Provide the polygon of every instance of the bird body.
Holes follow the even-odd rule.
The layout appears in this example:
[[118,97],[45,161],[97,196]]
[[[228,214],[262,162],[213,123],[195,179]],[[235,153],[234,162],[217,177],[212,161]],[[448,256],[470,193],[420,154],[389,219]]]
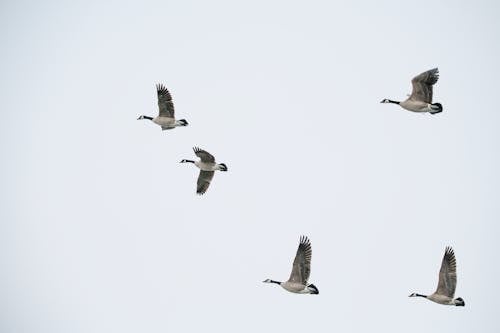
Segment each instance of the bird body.
[[200,170],[207,171],[226,171],[228,170],[223,170],[224,168],[220,165],[215,163],[209,162],[204,162],[200,160],[201,161],[194,161],[194,163]]
[[175,120],[175,118],[165,117],[159,116],[155,118],[154,117],[153,122],[161,126],[162,130],[165,130],[172,129],[179,126],[186,126],[186,125],[183,121],[179,120]]
[[317,289],[309,287],[313,285],[306,286],[301,283],[287,281],[282,283],[281,282],[281,287],[288,291],[293,293],[304,294],[318,294]]
[[447,296],[434,293],[426,297],[428,299],[434,302],[439,304],[450,305],[456,305],[456,303],[454,299],[448,296]]
[[431,113],[439,109],[434,106],[436,105],[416,100],[408,99],[404,101],[399,103],[400,106],[405,109],[409,111],[416,112],[429,112]]

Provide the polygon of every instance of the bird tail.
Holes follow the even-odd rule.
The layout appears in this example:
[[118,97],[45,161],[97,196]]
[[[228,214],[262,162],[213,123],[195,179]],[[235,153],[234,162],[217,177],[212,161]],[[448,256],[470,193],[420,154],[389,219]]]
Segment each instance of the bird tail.
[[314,284],[310,284],[306,287],[311,291],[311,294],[319,294],[319,290],[317,288]]
[[443,109],[442,104],[438,103],[434,103],[430,105],[431,110],[430,113],[433,114],[438,113],[443,111]]

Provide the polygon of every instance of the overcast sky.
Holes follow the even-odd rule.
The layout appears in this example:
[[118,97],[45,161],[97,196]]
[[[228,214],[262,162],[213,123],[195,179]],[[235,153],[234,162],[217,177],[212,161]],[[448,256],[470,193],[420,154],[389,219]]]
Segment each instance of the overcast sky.
[[[499,4],[495,1],[252,1],[19,1],[0,3],[0,101],[1,197],[0,221],[0,331],[4,333],[175,332],[500,332],[495,284],[499,282],[500,153],[498,94],[500,48]],[[438,66],[441,74],[434,90],[434,101],[443,103],[444,112],[435,115],[410,113],[395,105],[379,104],[384,97],[402,101],[411,91],[411,77]],[[263,279],[288,280],[300,235],[311,238],[313,252],[310,282],[318,287],[320,295],[294,295],[275,285],[263,284]],[[447,244],[454,247],[458,266],[457,295],[465,299],[465,308],[439,305],[420,298],[407,298],[412,291],[430,295],[435,289],[442,257]],[[190,126],[162,132],[156,124],[136,120],[139,115],[157,115],[155,83],[164,83],[173,95],[177,116],[188,120]],[[181,158],[194,159],[193,145],[207,150],[230,169],[216,174],[208,192],[201,197],[195,194],[198,171],[192,164],[179,164]]]

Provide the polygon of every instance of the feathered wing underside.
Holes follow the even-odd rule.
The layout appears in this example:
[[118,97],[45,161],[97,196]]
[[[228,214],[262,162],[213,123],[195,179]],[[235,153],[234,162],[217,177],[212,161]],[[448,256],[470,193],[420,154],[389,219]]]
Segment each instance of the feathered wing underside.
[[454,252],[451,247],[446,247],[439,274],[439,279],[438,286],[436,292],[438,294],[447,296],[453,298],[454,296],[457,282],[456,265],[456,261]]
[[310,267],[312,254],[312,250],[311,245],[309,239],[305,236],[301,236],[299,246],[294,260],[291,274],[289,280],[291,282],[296,282],[301,284],[306,285],[309,278],[310,272]]
[[171,95],[167,89],[163,84],[157,84],[156,89],[157,87],[158,103],[159,111],[159,115],[165,117],[174,118],[174,106]]
[[198,156],[201,160],[202,162],[209,163],[215,163],[215,159],[214,156],[204,150],[201,149],[197,147],[194,147],[193,149],[197,157]]
[[208,189],[215,172],[213,171],[206,171],[200,170],[200,173],[197,182],[197,194],[203,195]]
[[434,68],[418,75],[412,79],[412,93],[409,98],[409,99],[417,101],[421,101],[427,103],[432,103],[433,91],[433,85],[437,82],[439,77],[439,73],[438,68]]

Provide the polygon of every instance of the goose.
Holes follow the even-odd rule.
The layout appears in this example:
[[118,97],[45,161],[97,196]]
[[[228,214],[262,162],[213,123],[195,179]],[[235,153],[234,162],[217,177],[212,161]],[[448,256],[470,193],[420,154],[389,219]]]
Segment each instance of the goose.
[[432,103],[433,91],[433,85],[438,81],[439,75],[438,67],[415,76],[412,80],[412,92],[406,100],[401,102],[388,99],[383,99],[380,103],[392,103],[400,105],[404,109],[415,112],[428,112],[431,114],[435,114],[443,111],[443,106],[439,103]]
[[456,261],[454,252],[451,247],[446,247],[439,274],[439,280],[437,290],[432,294],[428,296],[416,293],[412,293],[409,297],[423,297],[436,303],[446,305],[465,306],[464,300],[460,297],[454,298],[457,280],[456,267]]
[[309,240],[306,236],[301,236],[299,245],[293,264],[291,274],[287,282],[281,282],[270,279],[263,280],[264,283],[272,283],[277,284],[289,292],[301,294],[319,294],[317,287],[312,284],[308,284],[308,280],[310,273],[310,269],[312,253],[311,244]]
[[206,192],[208,188],[216,170],[223,171],[228,171],[227,166],[223,163],[217,164],[213,155],[204,150],[197,147],[193,148],[195,154],[200,158],[200,161],[195,161],[186,159],[182,159],[180,163],[193,163],[200,169],[200,173],[197,182],[197,194],[202,195]]
[[179,126],[187,126],[188,122],[184,119],[176,120],[174,113],[175,113],[174,106],[171,95],[167,89],[163,84],[156,84],[157,91],[159,112],[159,116],[154,118],[149,116],[143,115],[139,116],[138,120],[146,119],[151,121],[160,126],[164,130],[172,129]]

